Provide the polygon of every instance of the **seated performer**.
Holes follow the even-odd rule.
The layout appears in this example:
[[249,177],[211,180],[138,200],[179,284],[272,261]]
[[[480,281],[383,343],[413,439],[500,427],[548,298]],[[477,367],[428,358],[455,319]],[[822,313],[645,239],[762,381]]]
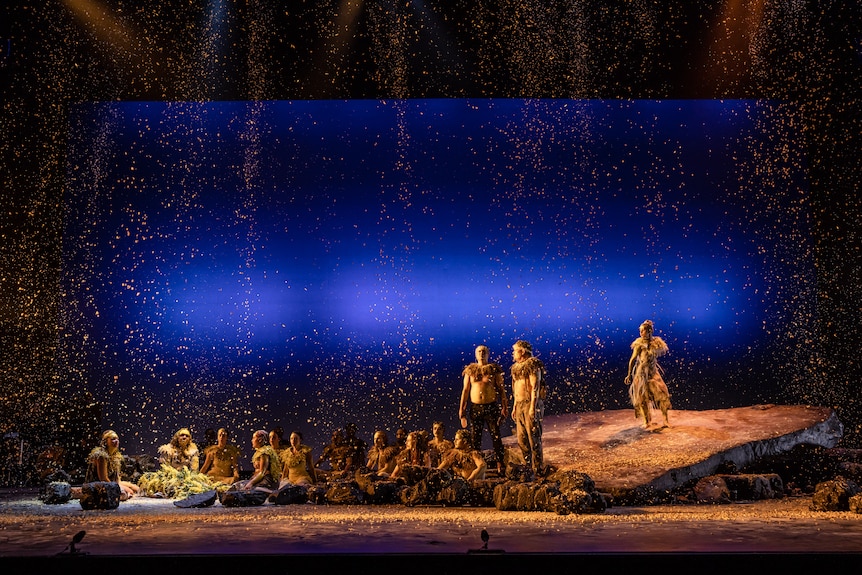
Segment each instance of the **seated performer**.
[[[343,430],[339,428],[333,431],[330,443],[324,447],[319,458],[315,463],[316,475],[326,477],[332,475],[339,475],[345,470],[345,462],[349,449],[345,442]],[[323,464],[329,461],[329,470],[320,469]]]
[[430,468],[430,457],[428,452],[427,437],[427,432],[415,431],[407,435],[405,448],[396,456],[396,466],[391,475],[392,479],[403,476],[405,467],[412,466]]
[[280,479],[282,466],[277,453],[268,442],[268,433],[264,430],[256,430],[252,437],[252,446],[255,450],[252,459],[254,472],[251,478],[234,484],[236,488],[245,490],[258,489],[269,491],[277,489]]
[[462,429],[457,431],[455,435],[454,448],[449,451],[437,467],[439,469],[450,469],[457,475],[459,475],[468,481],[472,481],[485,479],[486,469],[487,466],[480,452],[472,448],[467,431]]
[[200,472],[205,474],[214,480],[227,484],[231,484],[239,480],[239,460],[241,453],[238,447],[228,443],[228,433],[225,428],[219,428],[217,435],[217,443],[206,448],[204,452],[205,460]]
[[112,430],[106,430],[101,437],[100,445],[92,450],[87,458],[88,466],[84,482],[88,483],[97,481],[118,483],[121,490],[121,500],[125,500],[139,493],[139,487],[133,483],[121,479],[121,471],[123,463],[123,456],[119,448],[119,436]]
[[433,437],[429,442],[430,463],[432,467],[437,467],[445,454],[447,452],[454,447],[453,442],[445,438],[445,427],[442,421],[435,421],[432,425],[432,433]]
[[347,451],[345,459],[344,471],[349,474],[354,472],[363,465],[366,459],[367,443],[357,436],[357,427],[355,423],[348,423],[345,427],[345,436],[344,440],[347,447]]
[[159,460],[160,464],[166,464],[178,470],[182,470],[185,467],[194,472],[198,472],[199,468],[199,451],[196,445],[192,440],[190,431],[186,428],[182,428],[175,433],[170,443],[163,445],[158,448]]
[[315,472],[312,460],[312,448],[306,445],[302,444],[302,434],[298,431],[293,431],[289,438],[290,446],[281,452],[282,464],[282,478],[278,488],[283,487],[288,484],[299,485],[311,485],[316,481]]
[[[662,338],[653,336],[654,326],[652,320],[645,320],[639,328],[640,336],[631,344],[632,354],[629,361],[625,383],[629,386],[629,395],[637,417],[643,417],[645,429],[659,429],[669,427],[668,412],[671,407],[670,396],[667,386],[662,377],[662,370],[656,359],[668,352],[668,347]],[[663,424],[653,424],[651,420],[651,407],[656,407],[660,409],[663,416]]]
[[284,441],[284,431],[281,426],[277,426],[269,432],[268,439],[269,443],[282,460],[283,453],[287,448]]
[[365,466],[370,473],[383,477],[391,475],[395,468],[396,464],[396,458],[399,452],[397,447],[388,445],[388,437],[385,431],[379,430],[374,433],[373,447],[369,450],[367,461]]

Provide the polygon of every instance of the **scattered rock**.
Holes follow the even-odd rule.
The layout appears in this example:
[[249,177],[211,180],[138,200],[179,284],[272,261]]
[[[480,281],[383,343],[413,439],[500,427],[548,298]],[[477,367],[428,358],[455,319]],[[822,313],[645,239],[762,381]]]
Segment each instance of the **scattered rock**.
[[470,496],[470,487],[466,480],[461,477],[454,477],[448,484],[437,492],[436,497],[436,502],[448,506],[464,506],[469,502]]
[[41,491],[39,497],[45,504],[63,504],[68,502],[71,498],[72,493],[71,486],[68,482],[62,481],[53,481],[44,486]]
[[495,507],[499,510],[518,511],[550,511],[562,515],[573,513],[586,513],[603,511],[606,507],[605,499],[596,492],[595,497],[591,494],[579,489],[570,489],[563,493],[558,482],[545,481],[529,483],[510,482],[498,485],[495,489],[494,494]]
[[713,475],[699,479],[693,489],[694,496],[697,501],[703,503],[723,504],[731,502],[730,491],[724,479],[720,476]]
[[780,498],[784,496],[784,485],[781,477],[773,473],[771,474],[744,474],[718,475],[725,483],[730,492],[730,496],[732,500],[743,500],[748,501]]
[[363,491],[359,489],[358,484],[354,481],[343,480],[327,484],[329,486],[325,494],[325,502],[329,504],[338,505],[355,505],[365,503],[365,497]]
[[859,463],[850,461],[840,462],[838,468],[838,473],[842,476],[855,482],[858,484],[862,483],[862,463]]
[[386,481],[378,481],[370,482],[364,490],[367,496],[367,502],[373,504],[396,504],[399,500],[399,494],[401,487],[397,482],[385,480]]
[[271,499],[274,504],[279,505],[286,505],[307,503],[308,499],[308,490],[306,487],[299,485],[287,484],[272,495]]
[[856,483],[841,477],[837,477],[836,479],[819,483],[816,487],[812,500],[811,509],[817,511],[845,511],[849,510],[849,499],[862,491]]
[[218,498],[218,494],[216,490],[211,490],[197,494],[192,494],[185,498],[180,500],[176,500],[172,503],[179,508],[200,508],[212,506]]
[[83,510],[112,510],[119,507],[121,492],[119,484],[115,482],[94,482],[83,484],[81,494],[79,501]]
[[270,494],[269,492],[257,489],[245,490],[233,490],[229,489],[221,495],[221,504],[226,507],[241,507],[260,506],[265,502]]

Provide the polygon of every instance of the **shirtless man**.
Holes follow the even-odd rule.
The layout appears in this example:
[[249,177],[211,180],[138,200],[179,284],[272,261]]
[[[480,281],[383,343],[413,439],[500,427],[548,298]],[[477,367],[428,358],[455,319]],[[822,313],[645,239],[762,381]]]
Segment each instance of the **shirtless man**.
[[512,417],[516,425],[517,440],[527,465],[531,467],[537,475],[543,475],[546,470],[543,463],[542,434],[542,420],[544,411],[542,379],[544,375],[544,364],[532,354],[532,345],[520,339],[513,346],[513,357],[514,363],[511,370],[513,384],[514,402]]
[[481,444],[484,428],[487,426],[496,456],[498,472],[503,475],[505,471],[504,462],[504,449],[500,434],[500,424],[508,415],[508,401],[503,385],[503,370],[497,363],[489,363],[489,350],[487,346],[481,345],[475,349],[476,362],[465,367],[463,371],[463,388],[460,401],[459,416],[463,428],[467,428],[468,414],[471,427],[471,444],[474,450],[481,450]]
[[373,447],[369,450],[366,468],[372,473],[382,477],[386,477],[392,474],[396,466],[399,451],[397,447],[388,445],[388,437],[385,431],[377,430],[374,435],[373,440]]
[[485,479],[486,464],[480,452],[472,448],[468,440],[468,435],[467,431],[462,429],[457,431],[455,435],[454,448],[448,451],[437,468],[440,469],[450,469],[457,475],[459,475],[468,481],[480,480]]
[[446,452],[454,447],[453,442],[445,438],[445,424],[441,421],[435,421],[432,425],[432,438],[429,442],[429,446],[431,466],[435,467],[439,464]]

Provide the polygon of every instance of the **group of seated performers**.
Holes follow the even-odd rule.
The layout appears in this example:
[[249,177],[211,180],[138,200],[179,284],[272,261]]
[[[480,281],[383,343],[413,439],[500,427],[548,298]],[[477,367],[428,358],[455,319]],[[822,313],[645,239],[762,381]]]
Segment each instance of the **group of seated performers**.
[[[453,441],[446,438],[444,424],[439,421],[433,423],[431,434],[424,430],[408,432],[402,428],[397,430],[394,443],[390,443],[386,430],[376,430],[371,447],[357,435],[357,427],[353,422],[334,431],[329,442],[315,461],[312,456],[312,448],[303,443],[302,432],[293,431],[285,445],[282,429],[258,430],[252,434],[251,476],[241,480],[241,449],[229,441],[229,432],[223,428],[217,430],[216,443],[203,448],[203,465],[199,450],[188,427],[178,430],[170,442],[158,448],[159,462],[162,466],[206,475],[214,484],[229,485],[231,489],[257,489],[275,491],[289,485],[309,486],[318,482],[352,477],[358,472],[371,479],[397,479],[415,471],[410,470],[414,467],[448,469],[470,481],[485,478],[486,464],[481,453],[471,447],[469,433],[465,430],[458,430]],[[103,435],[99,446],[92,450],[88,458],[89,468],[87,481],[114,481],[119,482],[124,500],[142,491],[137,484],[121,479],[123,456],[119,449],[119,436],[109,429]]]

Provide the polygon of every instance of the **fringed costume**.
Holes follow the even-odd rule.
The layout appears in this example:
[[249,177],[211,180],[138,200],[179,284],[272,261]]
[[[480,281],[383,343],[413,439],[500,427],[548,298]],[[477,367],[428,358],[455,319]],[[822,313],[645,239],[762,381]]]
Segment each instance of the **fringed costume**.
[[159,462],[170,466],[177,470],[181,470],[185,467],[192,471],[197,472],[199,468],[199,451],[195,443],[191,442],[184,451],[172,443],[163,445],[158,448]]
[[670,396],[667,386],[662,377],[662,370],[658,363],[657,358],[668,352],[668,345],[659,337],[638,337],[631,345],[633,352],[634,364],[629,392],[630,399],[635,410],[636,417],[643,417],[646,424],[650,425],[650,406],[660,409],[666,420],[668,411],[671,407]]
[[[484,428],[488,429],[498,464],[502,465],[505,453],[500,432],[501,408],[500,403],[496,400],[488,403],[480,404],[470,402],[468,414],[470,422],[470,443],[473,449],[481,451],[482,436]],[[464,368],[462,375],[469,377],[471,382],[480,381],[487,376],[490,382],[495,382],[503,372],[502,367],[495,363],[488,363],[481,365],[477,362],[470,364]]]
[[282,486],[285,482],[296,485],[311,484],[315,482],[308,471],[308,462],[312,448],[304,444],[299,447],[298,452],[294,452],[292,448],[285,449],[281,452],[282,464],[289,474],[286,477],[282,474]]
[[513,416],[516,426],[516,433],[518,444],[524,457],[526,465],[538,473],[542,473],[544,469],[542,436],[543,432],[542,422],[544,410],[543,402],[545,385],[545,368],[543,362],[535,357],[531,356],[523,361],[515,363],[511,369],[512,381],[529,380],[532,375],[536,375],[539,380],[539,388],[536,392],[537,396],[534,417],[529,419],[530,398],[515,402],[513,408]]
[[103,447],[100,446],[93,449],[88,456],[87,461],[88,465],[85,477],[85,483],[96,482],[101,480],[98,476],[98,464],[100,460],[107,461],[108,481],[120,483],[121,477],[121,471],[124,459],[122,453],[118,450],[111,454]]

